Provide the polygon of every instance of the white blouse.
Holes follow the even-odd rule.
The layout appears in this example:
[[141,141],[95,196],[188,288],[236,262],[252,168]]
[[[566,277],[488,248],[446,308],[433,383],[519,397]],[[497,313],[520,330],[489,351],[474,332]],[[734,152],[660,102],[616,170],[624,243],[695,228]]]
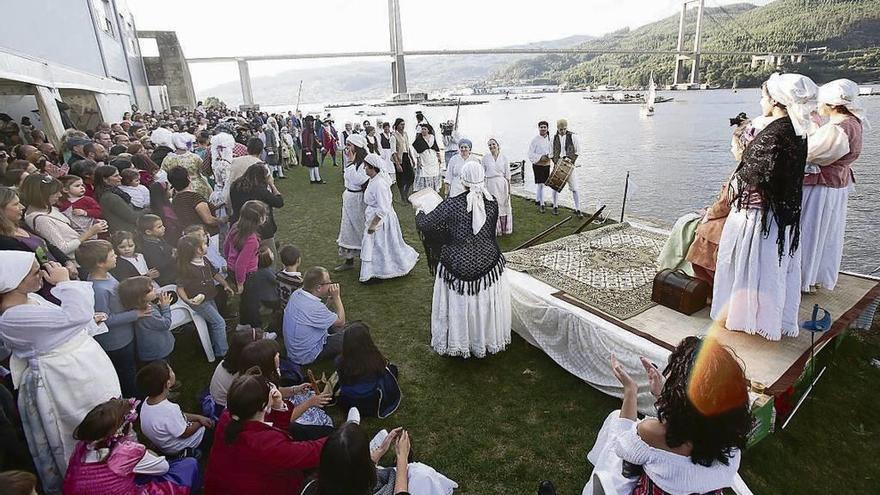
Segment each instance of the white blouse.
[[509,162],[503,152],[499,152],[498,159],[494,158],[490,152],[483,156],[482,162],[486,179],[498,177],[510,178],[510,169]]

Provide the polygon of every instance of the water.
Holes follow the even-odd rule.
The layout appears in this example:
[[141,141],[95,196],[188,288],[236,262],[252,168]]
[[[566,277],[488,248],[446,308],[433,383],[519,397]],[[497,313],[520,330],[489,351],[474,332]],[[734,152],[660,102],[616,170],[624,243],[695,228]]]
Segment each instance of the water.
[[[529,142],[537,132],[537,121],[548,120],[553,131],[557,118],[567,118],[571,130],[579,135],[582,147],[578,172],[582,199],[592,209],[597,204],[607,204],[606,213],[619,217],[626,174],[630,171],[630,190],[627,201],[627,215],[668,226],[680,216],[709,205],[735,165],[730,150],[731,128],[727,119],[743,111],[754,117],[760,113],[760,91],[751,89],[737,91],[705,91],[660,93],[676,98],[673,102],[656,105],[656,114],[649,118],[640,118],[638,105],[603,105],[584,100],[583,93],[548,94],[541,100],[504,100],[490,95],[478,98],[491,100],[486,104],[460,107],[460,132],[474,142],[474,152],[485,153],[487,138],[495,137],[510,160],[526,159]],[[880,208],[880,96],[862,99],[876,125],[865,133],[862,155],[854,165],[857,185],[850,197],[843,269],[865,273],[873,271],[880,265],[880,243],[871,240],[876,233],[876,213]],[[412,138],[415,110],[422,110],[433,125],[455,117],[455,107],[412,106],[380,108],[354,107],[330,110],[341,132],[344,121],[361,122],[378,118],[354,115],[360,109],[385,111],[382,121],[392,121],[399,116],[407,119],[407,128]],[[531,167],[527,165],[526,190],[533,191]],[[304,105],[303,110],[318,113],[323,107]],[[290,107],[273,107],[267,111],[286,111]],[[571,197],[566,190],[561,197]]]

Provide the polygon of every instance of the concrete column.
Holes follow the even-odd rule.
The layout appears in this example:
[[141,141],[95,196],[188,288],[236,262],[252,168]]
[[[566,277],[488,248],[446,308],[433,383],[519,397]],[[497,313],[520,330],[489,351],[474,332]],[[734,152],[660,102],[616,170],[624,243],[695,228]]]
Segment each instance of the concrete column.
[[701,39],[702,23],[704,7],[704,0],[699,0],[695,35],[693,61],[690,82],[692,84],[700,84],[701,80],[700,73],[701,51]]
[[403,53],[402,28],[400,17],[399,0],[388,0],[389,10],[389,29],[391,37],[392,69],[392,93],[407,93],[406,73]]
[[688,2],[686,0],[682,5],[679,27],[677,46],[677,52],[674,69],[673,80],[673,85],[678,85],[681,81],[682,66],[683,64],[682,53],[684,46],[684,32],[687,6]]
[[243,104],[250,106],[254,105],[254,100],[253,93],[249,71],[248,61],[242,59],[238,61],[238,65],[242,95],[243,99]]

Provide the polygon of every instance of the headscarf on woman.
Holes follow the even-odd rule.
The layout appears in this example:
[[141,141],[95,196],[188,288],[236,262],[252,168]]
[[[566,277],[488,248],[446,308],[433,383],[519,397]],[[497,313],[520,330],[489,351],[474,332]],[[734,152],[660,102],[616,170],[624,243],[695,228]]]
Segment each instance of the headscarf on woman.
[[854,82],[847,79],[838,79],[822,85],[818,91],[818,103],[833,106],[843,106],[851,113],[860,120],[863,126],[870,129],[870,124],[866,116],[866,111],[859,98],[859,86]]
[[174,148],[173,135],[172,131],[168,130],[167,128],[159,127],[151,132],[149,139],[156,146],[164,146],[172,149]]
[[190,151],[193,143],[192,136],[188,133],[180,132],[176,132],[178,133],[173,133],[171,137],[174,150],[185,150]]
[[472,141],[466,138],[463,138],[459,140],[458,144],[459,148],[463,146],[468,146],[469,149],[473,150],[473,145]]
[[481,163],[473,161],[468,161],[464,166],[462,170],[461,177],[462,185],[468,188],[467,195],[467,211],[472,213],[472,230],[475,235],[481,230],[486,221],[486,213],[484,200],[494,200],[494,197],[485,189],[485,174]]
[[773,73],[765,84],[770,97],[778,103],[785,106],[794,128],[796,134],[801,137],[805,137],[811,126],[811,112],[815,110],[818,87],[810,78],[799,74],[785,74]]
[[349,143],[357,147],[362,149],[366,149],[367,143],[365,137],[359,134],[352,134],[347,138],[346,143]]
[[0,251],[0,294],[5,294],[17,288],[30,272],[36,258],[35,253],[22,251]]
[[365,157],[364,161],[372,167],[380,171],[377,176],[385,180],[391,185],[391,179],[386,169],[387,168],[385,160],[381,158],[378,154],[370,153]]

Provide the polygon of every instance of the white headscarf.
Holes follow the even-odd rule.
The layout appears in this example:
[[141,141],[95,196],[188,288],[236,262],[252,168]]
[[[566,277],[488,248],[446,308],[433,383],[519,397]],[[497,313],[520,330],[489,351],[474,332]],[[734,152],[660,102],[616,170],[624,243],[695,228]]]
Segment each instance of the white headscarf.
[[844,106],[851,113],[860,120],[863,126],[870,129],[870,124],[866,116],[866,109],[862,106],[859,97],[859,86],[854,82],[847,79],[838,79],[825,84],[818,89],[818,102],[832,106]]
[[473,161],[468,161],[463,167],[461,173],[461,179],[462,185],[468,188],[467,197],[467,211],[472,213],[472,229],[474,234],[477,234],[483,227],[486,222],[486,213],[484,200],[494,200],[494,197],[485,189],[485,176],[483,167],[481,163]]
[[221,132],[211,137],[211,154],[212,162],[216,163],[219,161],[231,162],[233,159],[233,149],[235,145],[235,140],[229,133]]
[[18,287],[30,272],[36,257],[33,252],[19,251],[0,251],[0,294],[4,294],[9,292]]
[[347,138],[346,143],[350,143],[359,148],[366,149],[367,143],[365,137],[359,134],[352,134]]
[[193,142],[192,137],[189,133],[178,132],[172,134],[172,138],[173,148],[177,150],[190,150],[191,146]]
[[172,139],[173,133],[166,128],[160,127],[151,132],[150,136],[150,140],[154,145],[159,146],[165,146],[169,148],[174,148],[174,144]]
[[767,81],[767,90],[770,97],[777,102],[785,106],[794,128],[795,132],[798,136],[805,136],[811,126],[810,114],[816,107],[816,100],[818,88],[814,82],[806,76],[791,73],[787,74],[773,73]]
[[373,153],[368,153],[364,160],[367,163],[374,168],[379,170],[378,176],[385,180],[390,184],[391,180],[386,170],[386,161],[382,157],[377,154]]

